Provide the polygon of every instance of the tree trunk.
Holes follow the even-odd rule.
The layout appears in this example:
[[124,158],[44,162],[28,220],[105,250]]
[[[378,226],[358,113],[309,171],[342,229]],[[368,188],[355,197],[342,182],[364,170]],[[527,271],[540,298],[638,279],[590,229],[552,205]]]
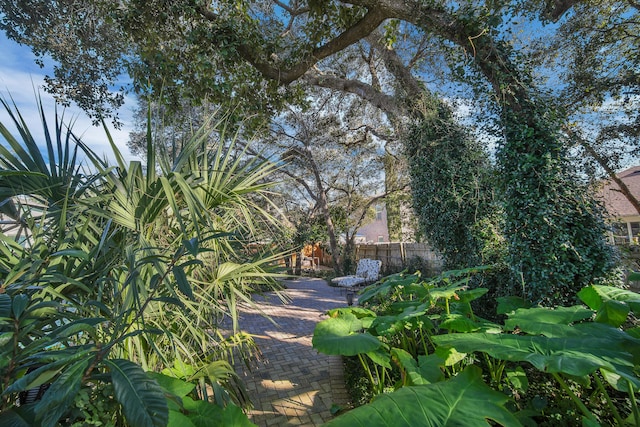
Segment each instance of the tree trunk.
[[[387,215],[387,224],[389,236],[389,240],[392,242],[398,242],[402,241],[401,197],[396,192],[386,198],[385,203]],[[399,187],[398,182],[399,179],[398,174],[399,173],[397,165],[398,160],[390,154],[386,153],[383,161],[385,170],[385,183],[386,191],[389,192]]]
[[331,216],[326,191],[322,182],[322,180],[314,158],[307,146],[305,155],[312,170],[314,178],[318,196],[316,200],[317,206],[320,210],[327,226],[327,233],[329,238],[329,242],[333,267],[336,274],[340,275],[342,271],[339,261],[338,244],[334,225]]
[[604,222],[593,210],[593,201],[566,171],[567,153],[559,132],[564,121],[562,114],[553,108],[553,104],[538,95],[531,76],[512,61],[512,49],[507,44],[491,37],[480,22],[467,22],[457,19],[444,25],[440,22],[433,22],[442,35],[471,52],[476,65],[492,86],[500,103],[504,135],[504,140],[497,153],[503,190],[503,202],[505,213],[505,233],[509,246],[509,261],[512,271],[523,278],[522,287],[514,285],[512,292],[522,291],[529,301],[546,305],[562,305],[574,303],[576,292],[597,277],[602,277],[610,266],[611,253],[606,244]]
[[343,272],[351,272],[355,271],[354,265],[356,264],[355,259],[355,231],[351,236],[347,236],[345,246],[343,253]]
[[327,228],[331,253],[333,267],[336,274],[338,275],[342,274],[342,267],[339,262],[338,244],[334,225],[330,213],[327,198],[324,189],[320,192],[320,196],[318,200],[318,204],[324,217]]

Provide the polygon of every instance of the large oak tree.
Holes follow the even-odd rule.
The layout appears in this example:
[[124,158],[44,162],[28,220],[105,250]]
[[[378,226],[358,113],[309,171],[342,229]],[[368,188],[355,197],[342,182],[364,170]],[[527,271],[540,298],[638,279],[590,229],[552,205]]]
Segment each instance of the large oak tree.
[[[101,0],[25,1],[3,1],[1,24],[11,38],[33,46],[36,53],[51,55],[59,63],[49,88],[78,102],[98,118],[116,108],[122,99],[106,91],[121,72],[129,72],[136,90],[161,92],[167,104],[176,103],[184,97],[229,102],[239,107],[234,111],[270,116],[287,102],[302,100],[304,83],[356,94],[385,112],[398,131],[414,114],[413,103],[429,89],[419,77],[430,60],[441,58],[449,67],[444,75],[465,75],[490,88],[503,132],[497,155],[501,175],[511,267],[520,273],[528,287],[525,295],[535,300],[555,300],[603,273],[608,256],[602,237],[603,226],[568,173],[566,148],[560,132],[566,118],[537,82],[529,66],[527,52],[513,39],[506,22],[521,10],[519,2],[471,1],[460,2],[411,0],[291,1],[250,2],[240,1],[167,1],[163,0],[110,2]],[[527,12],[539,20],[558,20],[577,2],[570,0],[526,2]],[[385,73],[362,73],[339,66],[336,60],[356,47],[371,53],[370,62],[380,65]]]

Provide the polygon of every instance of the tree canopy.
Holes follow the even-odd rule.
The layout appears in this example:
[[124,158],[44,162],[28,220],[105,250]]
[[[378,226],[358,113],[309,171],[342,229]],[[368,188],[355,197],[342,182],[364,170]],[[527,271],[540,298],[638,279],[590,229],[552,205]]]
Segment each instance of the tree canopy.
[[[24,1],[4,1],[0,25],[14,40],[31,45],[37,54],[50,55],[59,64],[49,81],[49,89],[80,104],[98,119],[111,112],[121,103],[121,93],[109,93],[121,73],[128,73],[137,92],[155,91],[167,106],[178,105],[183,98],[235,105],[234,112],[257,122],[278,112],[289,102],[305,105],[304,87],[311,85],[354,94],[385,113],[391,130],[400,136],[412,120],[421,120],[414,102],[432,94],[450,96],[445,89],[463,83],[472,88],[475,99],[487,99],[501,132],[497,158],[513,272],[520,273],[533,290],[527,295],[535,300],[546,299],[546,292],[580,285],[602,273],[608,257],[602,239],[583,230],[603,230],[600,216],[584,202],[568,163],[567,122],[577,99],[599,101],[626,94],[637,85],[636,62],[629,61],[638,46],[633,32],[638,8],[635,2],[558,0],[550,1],[471,1],[371,0],[331,1],[303,0],[255,2],[241,1],[124,1],[116,3],[102,0]],[[554,72],[567,94],[580,93],[580,83],[588,80],[596,95],[570,97],[572,104],[560,102],[561,97],[546,84],[545,77]],[[555,35],[569,34],[573,25],[575,37],[567,37],[544,51],[526,37],[533,32]],[[621,64],[615,78],[619,89],[607,90],[608,74],[602,71],[610,64]],[[616,54],[602,56],[603,49],[616,46],[627,46]],[[580,30],[594,41],[593,48],[581,43]],[[539,61],[542,52],[558,60],[555,69],[549,61]],[[583,212],[577,228],[567,213]],[[583,257],[596,257],[604,262],[584,266]],[[583,19],[578,13],[594,5],[597,10]],[[540,245],[550,233],[560,237],[552,243]],[[563,56],[558,53],[566,46],[570,47]],[[592,80],[582,78],[585,72]]]

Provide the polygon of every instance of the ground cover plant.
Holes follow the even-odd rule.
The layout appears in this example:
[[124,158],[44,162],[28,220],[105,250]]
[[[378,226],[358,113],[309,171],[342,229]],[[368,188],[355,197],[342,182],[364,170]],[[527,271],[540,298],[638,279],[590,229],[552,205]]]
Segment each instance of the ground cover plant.
[[[252,339],[238,329],[235,304],[240,300],[249,302],[252,290],[275,284],[272,263],[278,257],[254,245],[249,252],[245,247],[260,235],[261,224],[276,224],[263,208],[272,163],[247,159],[221,127],[213,140],[210,133],[197,132],[173,163],[150,154],[145,165],[134,161],[127,164],[114,146],[115,165],[109,164],[74,136],[58,116],[50,131],[43,112],[44,147],[40,147],[22,117],[7,102],[3,104],[13,119],[19,139],[0,123],[0,133],[5,141],[0,146],[0,199],[3,213],[17,222],[16,235],[0,234],[0,420],[2,426],[107,425],[155,426],[251,425],[241,409],[249,403],[230,362],[233,354],[250,355],[255,349]],[[223,335],[217,322],[226,315],[233,319],[233,332]]]
[[498,320],[491,321],[477,317],[472,308],[474,302],[482,301],[487,289],[467,287],[478,268],[446,272],[436,278],[424,279],[418,274],[399,274],[390,276],[366,289],[360,296],[361,307],[336,309],[329,312],[330,318],[317,325],[312,344],[322,353],[356,357],[369,384],[371,402],[334,419],[329,425],[355,425],[366,421],[367,425],[487,425],[491,422],[503,425],[640,425],[640,416],[636,399],[640,384],[640,330],[634,320],[640,308],[640,295],[623,289],[597,285],[587,286],[577,294],[583,304],[556,308],[532,307],[519,297],[498,298]]

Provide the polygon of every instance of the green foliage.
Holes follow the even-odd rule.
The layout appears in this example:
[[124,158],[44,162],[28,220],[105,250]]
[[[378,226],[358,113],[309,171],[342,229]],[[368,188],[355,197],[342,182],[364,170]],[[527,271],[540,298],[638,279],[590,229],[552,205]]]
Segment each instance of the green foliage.
[[[521,281],[509,280],[514,284],[507,289],[493,291],[499,294],[523,295],[532,302],[555,303],[569,303],[577,291],[592,281],[605,276],[612,266],[610,251],[605,242],[605,228],[601,210],[589,197],[590,192],[579,184],[579,180],[569,172],[565,149],[557,131],[557,118],[533,102],[523,111],[505,113],[506,137],[498,152],[499,177],[497,181],[485,153],[455,122],[449,109],[437,101],[425,101],[425,112],[406,139],[406,147],[411,169],[414,201],[421,226],[429,242],[443,254],[449,267],[469,266],[481,263],[509,264],[514,277],[522,277]],[[497,201],[494,197],[495,181],[502,185],[501,209],[496,208]],[[494,279],[503,284],[509,281],[504,274]]]
[[[326,424],[326,426],[342,426],[365,425],[374,427],[381,426],[405,426],[428,425],[446,426],[469,425],[492,425],[489,420],[504,426],[518,426],[522,424],[506,408],[507,396],[491,389],[482,381],[480,369],[470,366],[450,381],[418,386],[406,387],[393,393],[381,396],[370,404],[353,410]],[[402,413],[397,412],[397,408],[402,408]]]
[[358,319],[355,315],[350,314],[337,318],[332,318],[322,322],[317,327],[314,332],[313,341],[313,346],[321,352],[327,354],[337,354],[347,356],[351,356],[359,354],[372,352],[378,349],[382,344],[376,337],[357,333],[363,328],[362,321]]
[[[637,293],[592,284],[578,294],[590,307],[580,305],[554,308],[530,307],[522,298],[502,297],[498,306],[507,316],[503,325],[486,321],[476,316],[471,309],[471,302],[486,298],[486,290],[481,288],[467,289],[470,274],[482,272],[481,268],[446,272],[436,279],[424,280],[417,275],[392,275],[367,288],[358,300],[370,308],[354,307],[333,310],[329,313],[332,317],[318,324],[313,344],[322,353],[350,355],[356,352],[373,394],[387,393],[364,406],[337,418],[329,425],[351,425],[367,417],[367,424],[386,426],[405,422],[409,425],[456,425],[457,410],[470,406],[478,408],[478,413],[460,412],[461,417],[479,416],[477,423],[489,420],[505,425],[526,425],[582,422],[588,425],[637,425],[636,395],[640,389],[639,363],[640,337],[632,322],[639,309]],[[607,302],[625,305],[624,315],[611,316]],[[343,344],[346,339],[351,343],[377,342],[377,348]],[[478,396],[492,396],[492,403],[488,406],[475,402]],[[625,404],[619,395],[627,395]],[[441,418],[446,413],[453,418]]]
[[[441,101],[433,99],[425,99],[422,115],[414,124],[405,139],[405,149],[409,164],[414,205],[420,228],[431,245],[444,256],[446,265],[450,268],[458,268],[499,261],[499,259],[480,259],[490,239],[500,236],[500,225],[483,223],[493,219],[492,214],[496,210],[491,182],[493,172],[487,155],[481,147],[454,118],[451,109]],[[498,234],[492,236],[492,230]]]
[[[345,356],[357,356],[367,376],[374,394],[381,394],[387,385],[385,381],[392,367],[390,362],[398,348],[416,358],[421,354],[428,354],[431,336],[438,327],[444,330],[466,330],[471,322],[473,330],[490,328],[490,324],[475,319],[471,320],[466,316],[470,311],[469,303],[483,294],[481,289],[468,290],[466,285],[473,274],[485,270],[485,267],[448,272],[426,281],[421,281],[418,275],[398,274],[386,277],[378,285],[367,288],[359,298],[359,302],[374,304],[384,301],[374,311],[357,307],[333,310],[328,314],[332,317],[316,325],[312,342],[315,348],[326,354],[337,354]],[[443,365],[456,358],[453,353],[444,356]]]
[[162,390],[156,381],[146,376],[145,372],[136,364],[127,360],[119,359],[105,361],[110,372],[113,385],[115,398],[122,404],[124,414],[130,424],[140,426],[165,426],[168,421],[168,408]]
[[608,286],[590,286],[582,289],[578,294],[578,297],[593,310],[597,310],[596,321],[609,324],[615,327],[620,327],[627,321],[628,317],[631,312],[640,313],[640,297],[637,293],[621,289]]
[[[220,425],[246,418],[237,405],[246,405],[246,395],[227,360],[236,347],[244,354],[253,350],[253,342],[242,334],[224,336],[216,324],[222,316],[230,316],[238,333],[236,304],[240,299],[250,303],[253,288],[271,284],[278,275],[270,268],[277,256],[245,245],[265,236],[263,226],[276,224],[263,207],[272,164],[249,160],[222,134],[214,151],[207,150],[207,133],[197,133],[173,163],[150,155],[145,169],[137,162],[126,164],[114,145],[117,166],[108,165],[56,120],[54,135],[45,130],[44,147],[49,156],[46,161],[24,120],[5,104],[23,141],[19,141],[2,125],[0,131],[7,144],[0,153],[0,192],[3,202],[13,201],[21,231],[20,241],[0,232],[0,383],[2,419],[29,425],[55,426],[61,418],[72,424],[97,424],[106,420],[117,425],[156,426],[171,424],[176,411],[191,419],[191,413],[213,414]],[[172,375],[196,386],[176,409],[164,389],[167,382],[146,372],[179,367]],[[17,405],[19,395],[42,386],[44,395],[34,403]],[[91,164],[91,170],[84,170],[76,163],[80,149]]]
[[[601,210],[590,197],[590,193],[570,171],[567,163],[566,150],[558,136],[558,118],[541,107],[539,102],[517,113],[509,112],[505,118],[506,138],[498,153],[500,169],[504,184],[505,235],[508,243],[509,255],[509,264],[514,271],[523,278],[524,297],[533,302],[548,305],[564,305],[573,303],[572,298],[583,287],[600,278],[605,277],[612,266],[611,251],[605,240],[606,230]],[[516,285],[511,294],[519,294]]]

